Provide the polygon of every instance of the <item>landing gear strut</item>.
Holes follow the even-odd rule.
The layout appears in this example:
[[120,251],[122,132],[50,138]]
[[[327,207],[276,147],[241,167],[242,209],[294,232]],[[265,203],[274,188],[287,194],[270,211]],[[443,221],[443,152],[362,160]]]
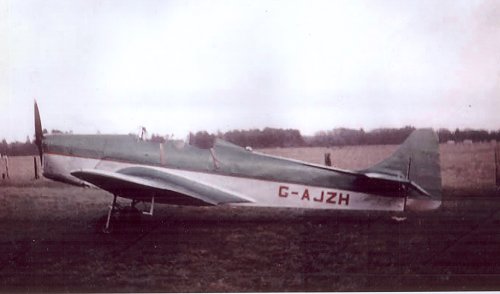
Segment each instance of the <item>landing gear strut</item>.
[[129,206],[121,207],[117,202],[117,195],[115,194],[113,198],[113,201],[109,208],[104,224],[100,225],[100,229],[103,233],[108,234],[113,231],[113,223],[119,220],[120,224],[127,225],[135,224],[141,222],[141,214],[152,216],[154,211],[155,195],[153,194],[151,198],[151,203],[149,211],[141,211],[135,207],[139,201],[134,198]]
[[116,210],[118,209],[116,201],[117,200],[117,196],[115,193],[112,204],[109,207],[109,209],[106,222],[104,228],[103,226],[102,232],[107,234],[111,232],[111,220]]

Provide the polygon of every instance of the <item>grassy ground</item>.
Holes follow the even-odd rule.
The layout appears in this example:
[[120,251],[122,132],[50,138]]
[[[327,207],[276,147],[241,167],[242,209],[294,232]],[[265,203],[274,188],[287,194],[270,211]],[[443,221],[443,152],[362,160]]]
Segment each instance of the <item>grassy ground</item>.
[[[500,290],[500,212],[500,195],[494,187],[493,146],[488,144],[472,145],[441,145],[441,158],[444,190],[442,208],[432,212],[408,214],[408,220],[401,222],[392,221],[389,214],[378,213],[218,207],[204,208],[158,206],[153,218],[144,218],[142,223],[123,226],[113,235],[95,234],[95,223],[105,212],[112,199],[108,193],[95,189],[73,187],[45,180],[32,181],[32,158],[11,158],[11,180],[0,183],[0,291],[45,292],[61,291],[98,292],[106,291],[163,292],[238,291],[353,291],[376,290],[382,291],[437,290]],[[334,165],[344,168],[364,168],[382,159],[395,150],[395,146],[330,148]],[[269,153],[322,163],[325,150],[320,148],[294,148],[288,149],[262,150]],[[14,161],[23,172],[14,171]]]

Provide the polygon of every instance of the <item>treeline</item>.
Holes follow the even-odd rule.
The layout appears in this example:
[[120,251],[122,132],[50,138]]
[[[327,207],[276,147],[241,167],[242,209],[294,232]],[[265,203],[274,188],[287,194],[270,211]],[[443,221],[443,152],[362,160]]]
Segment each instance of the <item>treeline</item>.
[[[188,139],[190,144],[203,148],[211,148],[216,138],[219,138],[243,147],[250,146],[253,148],[280,147],[292,147],[305,146],[306,143],[299,130],[291,129],[266,128],[262,130],[258,129],[242,130],[232,130],[225,133],[219,132],[215,134],[209,133],[205,131],[199,131],[195,133],[190,133]],[[157,135],[152,135],[153,141],[159,142]]]
[[216,138],[220,138],[240,146],[250,146],[253,148],[295,147],[323,147],[353,145],[384,144],[397,144],[402,142],[414,129],[412,126],[399,129],[378,129],[370,132],[366,132],[362,129],[358,130],[354,129],[340,128],[327,131],[321,131],[312,136],[302,136],[299,130],[291,129],[284,129],[266,128],[262,130],[257,129],[247,130],[234,130],[224,133],[210,134],[205,131],[201,131],[194,134],[190,134],[190,142],[197,146],[208,146]]
[[[33,143],[28,135],[25,142],[21,142],[17,141],[9,143],[4,139],[0,142],[0,154],[2,155],[15,156],[19,156],[38,155],[38,150],[33,140]],[[70,134],[73,132],[63,132],[56,129],[51,130],[51,134]],[[47,134],[49,133],[47,129],[43,129],[43,134]]]
[[[318,132],[312,136],[303,136],[298,129],[283,129],[271,128],[243,130],[233,130],[223,133],[224,132],[211,133],[204,131],[189,134],[189,140],[191,144],[204,148],[208,148],[212,146],[215,139],[220,138],[244,147],[249,146],[253,148],[296,147],[325,147],[355,145],[399,144],[403,142],[415,128],[411,126],[406,126],[402,128],[384,128],[372,130],[367,132],[362,129],[336,128],[331,130]],[[493,131],[466,129],[462,130],[458,129],[451,131],[447,129],[440,129],[437,131],[440,143],[451,141],[458,143],[466,141],[479,142],[485,142],[493,140],[500,141],[500,130]],[[34,155],[38,153],[37,148],[28,136],[25,142],[17,142],[8,143],[4,138],[0,144],[0,153],[11,156]],[[153,134],[149,140],[156,142],[164,142],[167,138],[160,135]],[[64,132],[57,130],[52,130],[52,134],[69,134],[73,132]],[[45,129],[43,133],[48,133]]]
[[29,139],[25,142],[17,142],[8,143],[4,138],[0,144],[0,154],[4,155],[13,156],[19,156],[34,155],[38,154],[38,150],[35,144],[30,141]]
[[[382,128],[373,130],[366,132],[362,129],[337,128],[327,131],[322,131],[318,132],[312,136],[304,136],[300,134],[300,131],[292,129],[282,129],[266,128],[262,130],[257,129],[247,130],[234,130],[224,133],[211,134],[205,131],[201,131],[190,135],[190,141],[196,145],[201,146],[209,146],[212,141],[216,138],[220,138],[241,146],[250,146],[254,148],[297,147],[323,147],[357,145],[371,145],[400,144],[416,129],[412,126],[406,126],[402,128]],[[449,141],[453,141],[458,143],[469,140],[473,142],[484,142],[494,140],[500,141],[500,130],[496,131],[476,130],[469,129],[461,130],[457,129],[453,132],[446,129],[440,129],[437,131],[440,143],[444,143]]]
[[358,145],[367,145],[390,144],[399,144],[403,142],[415,128],[407,125],[406,127],[398,129],[391,128],[377,129],[366,133],[363,129],[356,130],[358,129],[339,128],[328,131],[323,131],[317,132],[314,136],[307,138],[308,146],[319,146],[324,147],[335,146]]
[[[322,131],[317,133],[313,136],[306,140],[309,146],[334,146],[359,145],[401,144],[415,128],[411,126],[407,126],[399,129],[390,128],[376,129],[366,133],[363,129],[358,130],[352,129],[340,128],[327,131]],[[477,130],[469,129],[462,130],[458,129],[451,131],[447,129],[439,129],[437,132],[440,143],[445,143],[451,141],[458,143],[466,141],[477,142],[486,142],[494,140],[500,141],[500,130],[496,131]]]
[[306,145],[304,138],[298,130],[292,129],[286,129],[266,128],[262,130],[257,129],[247,130],[234,130],[227,132],[222,135],[222,138],[228,141],[241,146],[250,146],[253,148],[282,147],[297,147]]
[[474,142],[483,142],[495,140],[500,142],[500,130],[494,131],[467,129],[463,130],[457,129],[453,132],[447,129],[440,129],[436,132],[438,132],[439,139],[441,143],[452,141],[460,143],[468,140]]

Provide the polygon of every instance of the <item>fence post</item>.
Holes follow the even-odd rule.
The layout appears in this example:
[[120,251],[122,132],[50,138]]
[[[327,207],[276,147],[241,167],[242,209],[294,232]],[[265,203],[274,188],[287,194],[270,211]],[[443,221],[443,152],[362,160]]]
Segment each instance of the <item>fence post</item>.
[[497,189],[500,189],[500,171],[499,167],[500,163],[500,148],[497,146],[496,145],[495,152],[495,181]]
[[332,165],[331,160],[330,153],[325,153],[324,156],[324,161],[326,166],[330,166]]
[[6,176],[9,180],[10,179],[9,170],[9,163],[8,156],[6,155],[4,156],[6,167]]

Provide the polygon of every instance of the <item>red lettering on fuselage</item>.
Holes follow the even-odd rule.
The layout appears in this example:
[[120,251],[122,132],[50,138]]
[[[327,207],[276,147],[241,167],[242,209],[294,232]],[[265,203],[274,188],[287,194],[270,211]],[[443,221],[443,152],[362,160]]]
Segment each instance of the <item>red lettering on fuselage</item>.
[[[349,206],[349,199],[350,195],[329,190],[320,190],[316,197],[313,196],[316,194],[313,190],[312,194],[312,198],[314,202],[325,203],[341,206]],[[282,185],[278,189],[278,196],[286,199],[289,195],[296,196],[301,196],[300,200],[305,201],[311,201],[311,193],[309,188],[299,189],[293,189],[288,186]]]
[[324,191],[321,191],[321,197],[319,198],[314,198],[312,199],[316,202],[323,202],[324,200],[323,201],[324,197]]
[[303,194],[301,200],[307,199],[308,201],[310,200],[309,195],[308,189],[305,189]]
[[336,201],[334,199],[336,198],[337,194],[336,192],[327,192],[328,197],[329,196],[326,201],[327,203],[336,204]]
[[342,205],[342,202],[345,202],[345,206],[348,206],[349,204],[349,194],[346,194],[344,197],[342,193],[340,193],[339,200],[339,205]]
[[287,197],[288,195],[288,189],[290,189],[286,186],[280,186],[279,189],[278,195],[281,197]]

